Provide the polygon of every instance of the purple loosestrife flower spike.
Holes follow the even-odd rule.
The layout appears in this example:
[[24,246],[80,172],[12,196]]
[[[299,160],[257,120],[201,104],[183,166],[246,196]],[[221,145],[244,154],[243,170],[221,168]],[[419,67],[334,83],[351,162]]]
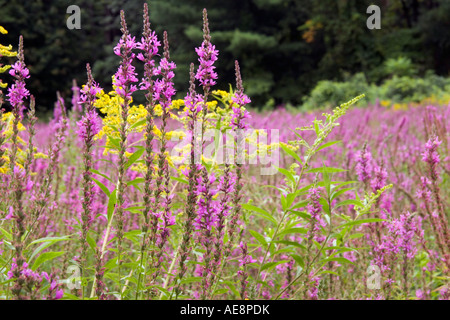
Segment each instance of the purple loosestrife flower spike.
[[179,248],[179,269],[177,277],[178,284],[175,290],[176,297],[180,292],[180,283],[187,270],[186,260],[189,258],[192,248],[190,243],[194,227],[194,221],[196,212],[197,192],[197,184],[198,172],[196,162],[196,152],[199,152],[196,141],[197,140],[196,131],[196,124],[198,115],[201,110],[201,101],[195,91],[194,64],[191,62],[190,69],[190,86],[189,91],[184,100],[187,108],[186,115],[189,119],[188,129],[191,137],[190,146],[190,150],[189,169],[187,174],[188,180],[188,192],[185,211],[186,213],[186,218],[184,228],[184,233],[181,244]]
[[[128,117],[129,107],[132,97],[132,93],[136,91],[137,87],[134,83],[138,81],[136,77],[135,67],[132,64],[136,54],[131,51],[136,48],[135,38],[130,36],[126,23],[123,10],[120,11],[122,37],[117,45],[114,49],[114,53],[122,58],[121,63],[115,75],[114,85],[116,86],[115,90],[119,97],[123,99],[121,106],[121,116],[119,129],[120,141],[117,185],[116,199],[117,197],[116,207],[116,211],[118,263],[118,271],[120,279],[123,260],[122,259],[122,245],[124,233],[124,195],[127,185],[125,181],[125,177],[126,171],[125,167],[127,160],[125,153],[127,149],[128,140]],[[124,292],[121,289],[121,297]]]
[[23,42],[23,38],[24,37],[20,36],[19,41],[18,60],[11,67],[9,74],[15,78],[15,82],[8,90],[8,95],[7,93],[8,100],[13,108],[14,115],[19,115],[20,119],[23,117],[24,104],[24,100],[30,95],[29,91],[25,87],[25,79],[29,78],[29,71],[26,65],[24,59]]
[[231,122],[230,124],[233,129],[247,129],[248,125],[245,120],[250,118],[250,114],[244,107],[251,102],[249,97],[243,93],[244,89],[243,88],[242,81],[239,64],[237,60],[235,61],[236,79],[236,94],[232,97],[232,101],[238,106],[232,108],[233,112],[231,118]]
[[246,270],[246,265],[253,262],[252,261],[251,256],[248,255],[248,251],[247,244],[241,241],[239,246],[241,250],[241,253],[242,257],[239,261],[239,265],[242,269],[238,270],[237,274],[240,279],[241,285],[240,293],[242,301],[247,299],[247,288],[248,280],[247,282],[248,274]]
[[[241,204],[243,184],[242,179],[242,172],[243,160],[238,157],[235,164],[236,170],[234,181],[234,190],[231,197],[232,209],[230,216],[228,232],[228,241],[225,247],[223,255],[223,261],[221,269],[221,273],[223,271],[225,266],[227,257],[230,256],[232,247],[234,242],[235,234],[238,221],[240,218],[242,209]],[[246,128],[245,119],[250,117],[244,113],[240,113],[241,109],[239,107],[239,114],[235,119],[234,123],[237,124],[232,128],[236,133],[237,154],[241,154],[241,149],[244,144],[244,137],[241,129]],[[235,61],[236,85],[238,94],[243,94],[243,88],[241,75],[239,65],[237,61]]]
[[16,229],[15,227],[13,242],[15,249],[16,268],[14,269],[13,274],[15,281],[12,291],[16,299],[22,299],[21,293],[26,281],[23,275],[23,265],[27,262],[22,254],[23,246],[22,238],[26,230],[26,215],[23,207],[23,203],[22,199],[25,187],[27,176],[16,164],[17,151],[19,146],[18,144],[19,122],[23,117],[24,99],[30,94],[25,88],[25,79],[29,77],[29,72],[25,65],[23,50],[23,37],[20,36],[19,42],[18,61],[12,67],[9,74],[16,78],[15,83],[8,90],[8,97],[13,109],[13,114],[14,118],[12,126],[11,147],[11,151],[9,155],[10,163],[10,170],[12,185],[12,208],[14,215]]
[[440,194],[439,181],[438,165],[440,162],[440,157],[438,152],[438,148],[442,143],[434,133],[432,135],[425,145],[425,148],[422,154],[422,159],[428,166],[428,171],[431,181],[432,188],[433,194],[439,217],[439,221],[438,228],[443,231],[443,238],[445,242],[444,248],[447,248],[445,255],[447,260],[450,261],[450,232],[449,228],[447,215],[445,211],[443,201]]
[[201,47],[195,49],[197,54],[199,58],[200,65],[195,77],[200,83],[204,88],[205,91],[216,84],[217,74],[214,70],[215,68],[214,63],[217,59],[218,54],[218,50],[216,50],[214,45],[211,44],[211,39],[208,20],[207,14],[207,10],[203,8],[203,34],[204,40],[202,43]]
[[357,159],[356,170],[359,180],[361,181],[367,186],[372,174],[372,158],[371,154],[368,150],[367,142],[366,144],[365,142],[363,148],[357,155]]
[[166,134],[167,122],[170,117],[170,108],[172,96],[176,93],[173,84],[174,73],[172,70],[176,68],[176,65],[170,61],[169,44],[166,30],[163,36],[164,50],[164,54],[159,66],[156,71],[156,75],[162,75],[162,79],[155,80],[155,98],[159,101],[163,111],[162,117],[161,134],[161,146],[158,158],[158,167],[156,184],[154,213],[158,210],[159,197],[164,193],[162,219],[162,230],[160,234],[159,251],[154,262],[155,273],[152,277],[154,282],[159,274],[165,245],[170,234],[170,230],[168,227],[174,224],[171,214],[170,207],[172,196],[169,190],[170,178],[169,165],[166,153],[167,149],[167,139]]
[[[84,165],[83,174],[83,191],[82,204],[83,210],[82,217],[81,244],[82,248],[81,257],[81,272],[85,277],[88,244],[87,239],[89,228],[93,218],[92,215],[92,209],[94,194],[94,183],[92,179],[92,174],[91,170],[93,166],[92,161],[92,149],[95,135],[101,130],[102,124],[101,120],[97,114],[94,106],[96,95],[101,89],[94,82],[89,64],[87,64],[87,75],[88,81],[85,87],[83,101],[85,101],[85,114],[77,124],[78,129],[77,133],[83,144],[83,159]],[[84,298],[84,287],[82,290]]]
[[325,237],[320,235],[320,226],[324,227],[325,223],[321,217],[322,206],[319,202],[320,197],[320,193],[324,190],[321,186],[316,188],[311,188],[309,191],[308,198],[310,201],[307,206],[307,210],[311,217],[309,228],[307,235],[309,245],[312,244],[312,239],[320,243],[324,241]]
[[82,105],[80,102],[80,89],[77,84],[76,80],[74,78],[72,85],[72,101],[71,99],[72,107],[72,111],[75,115],[75,118],[78,119],[78,117],[82,112]]
[[[154,115],[155,102],[154,98],[155,92],[154,80],[153,78],[156,74],[155,62],[154,57],[158,55],[158,47],[161,45],[157,38],[155,31],[151,30],[148,11],[148,5],[144,3],[143,25],[144,24],[143,36],[140,43],[136,47],[144,52],[137,55],[138,59],[144,62],[144,75],[139,88],[146,91],[145,96],[147,100],[146,107],[145,146],[146,153],[145,156],[145,164],[146,168],[144,188],[144,193],[143,197],[145,210],[144,215],[144,222],[142,229],[144,235],[141,247],[140,266],[141,271],[144,262],[144,257],[149,241],[148,234],[149,228],[151,229],[150,240],[153,243],[156,236],[158,219],[154,212],[152,199],[153,191],[153,182],[152,184],[154,170],[153,165],[154,157],[153,146],[154,132],[153,134],[154,122]],[[142,275],[140,271],[139,276],[136,293],[136,299],[139,299],[141,280]]]

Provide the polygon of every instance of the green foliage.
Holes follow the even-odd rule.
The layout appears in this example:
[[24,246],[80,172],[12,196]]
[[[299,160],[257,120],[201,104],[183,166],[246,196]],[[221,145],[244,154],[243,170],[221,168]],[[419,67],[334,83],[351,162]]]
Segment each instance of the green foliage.
[[414,78],[406,76],[400,77],[395,76],[391,79],[385,81],[381,87],[380,95],[380,99],[386,99],[397,102],[419,102],[431,96],[443,96],[450,86],[450,78],[444,78],[433,75],[425,78]]
[[363,92],[366,93],[368,101],[373,100],[376,96],[371,94],[373,91],[372,86],[368,84],[364,74],[360,73],[343,82],[323,80],[319,82],[314,89],[313,89],[303,105],[303,108],[309,110],[321,107],[331,107],[345,102],[348,96],[357,96]]
[[406,76],[410,77],[415,75],[417,73],[417,69],[413,64],[410,58],[402,57],[400,57],[396,59],[391,58],[385,61],[385,71],[387,75],[392,76],[400,76],[398,77]]
[[358,104],[365,105],[368,103],[375,103],[376,99],[389,101],[389,103],[402,103],[421,102],[431,97],[438,101],[448,99],[448,94],[450,87],[450,78],[441,77],[436,75],[430,71],[422,78],[403,75],[398,77],[397,74],[415,74],[414,68],[411,64],[409,59],[404,58],[395,60],[388,60],[385,65],[389,74],[393,74],[393,77],[384,81],[379,85],[372,83],[368,83],[362,73],[357,74],[343,82],[335,81],[320,81],[305,100],[302,108],[309,110],[325,107],[331,107],[345,101],[345,96],[360,94],[358,93],[365,92],[367,99]]

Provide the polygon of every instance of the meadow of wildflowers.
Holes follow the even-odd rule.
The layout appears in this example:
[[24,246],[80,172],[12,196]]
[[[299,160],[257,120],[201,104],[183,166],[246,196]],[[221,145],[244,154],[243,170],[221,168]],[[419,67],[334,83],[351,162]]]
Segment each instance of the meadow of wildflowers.
[[[112,300],[147,299],[156,300],[195,299],[440,299],[450,299],[449,157],[450,105],[419,106],[406,110],[393,110],[377,104],[364,108],[352,108],[353,103],[365,97],[359,96],[326,113],[293,113],[281,108],[268,113],[249,112],[246,108],[252,101],[245,93],[238,61],[235,66],[236,84],[229,92],[215,89],[218,76],[213,63],[221,56],[211,40],[206,9],[203,13],[203,42],[195,49],[199,60],[190,67],[190,88],[183,99],[175,99],[176,64],[170,58],[170,35],[159,36],[150,27],[148,9],[145,4],[142,36],[129,34],[124,12],[120,12],[122,37],[113,52],[121,59],[110,91],[95,81],[87,64],[86,84],[79,86],[75,83],[70,107],[58,93],[52,120],[48,124],[37,122],[34,98],[25,86],[30,75],[23,52],[27,40],[20,38],[17,52],[6,46],[0,46],[0,56],[18,57],[13,66],[0,66],[0,72],[9,72],[10,84],[0,83],[3,91],[0,102],[9,109],[0,112],[0,299],[85,299]],[[144,105],[134,104],[132,94],[141,90],[147,99]],[[143,64],[143,75],[136,72],[136,64]],[[274,170],[262,170],[269,164]]]

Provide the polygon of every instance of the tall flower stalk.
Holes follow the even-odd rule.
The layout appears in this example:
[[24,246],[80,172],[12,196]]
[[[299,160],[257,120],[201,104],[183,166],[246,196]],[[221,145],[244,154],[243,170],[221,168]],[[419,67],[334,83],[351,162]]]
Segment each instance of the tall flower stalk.
[[15,78],[15,82],[8,90],[8,100],[12,106],[14,119],[12,125],[11,150],[9,154],[10,168],[10,176],[12,187],[12,194],[13,198],[11,207],[16,224],[16,228],[14,234],[15,260],[15,267],[13,270],[13,276],[16,280],[12,291],[16,299],[22,299],[22,288],[27,280],[23,273],[26,263],[26,261],[22,253],[24,244],[22,238],[26,231],[26,221],[27,217],[24,210],[22,200],[26,175],[20,167],[16,163],[19,144],[18,140],[19,138],[19,121],[23,118],[24,100],[29,96],[29,92],[25,87],[25,79],[30,77],[24,61],[23,44],[23,38],[21,35],[19,40],[18,61],[13,65],[9,73]]
[[143,238],[141,246],[138,280],[136,291],[136,299],[138,299],[140,292],[142,275],[146,275],[145,269],[143,271],[144,257],[148,244],[148,234],[149,228],[155,233],[149,236],[153,239],[156,235],[156,228],[152,229],[151,225],[157,225],[157,217],[154,213],[152,199],[153,191],[152,184],[154,171],[153,164],[154,159],[153,146],[154,132],[153,134],[154,122],[154,115],[155,103],[154,96],[155,90],[153,78],[155,74],[155,62],[154,58],[158,53],[158,48],[160,44],[154,31],[151,31],[147,4],[145,2],[143,21],[144,25],[143,36],[140,43],[136,47],[144,52],[137,55],[137,58],[144,62],[144,77],[141,83],[140,89],[146,91],[146,110],[145,143],[145,166],[146,168],[143,199],[145,208],[144,217],[144,222],[142,226]]
[[425,146],[425,150],[422,154],[422,160],[427,164],[428,174],[429,175],[432,187],[432,191],[435,202],[436,207],[438,224],[437,225],[437,229],[443,234],[442,238],[444,242],[444,248],[447,249],[443,252],[446,256],[448,263],[450,263],[450,240],[448,220],[441,197],[440,193],[439,182],[438,165],[440,162],[440,158],[439,154],[437,150],[441,143],[442,143],[434,133],[427,142]]
[[[82,205],[83,211],[82,215],[81,238],[81,245],[82,249],[80,263],[81,261],[81,276],[86,275],[86,264],[88,244],[87,238],[92,217],[93,190],[94,184],[92,178],[92,149],[95,135],[101,130],[101,121],[96,112],[94,105],[97,93],[101,90],[94,81],[89,64],[87,66],[87,75],[88,81],[86,85],[83,89],[83,95],[80,100],[86,105],[85,114],[77,124],[78,128],[77,132],[83,144],[83,159],[84,167],[82,175],[83,175],[83,190]],[[82,288],[82,295],[84,299],[84,288]]]
[[184,226],[184,231],[181,244],[178,249],[179,253],[179,267],[177,277],[178,284],[174,290],[177,298],[180,292],[181,282],[187,270],[187,266],[186,262],[189,257],[192,250],[191,239],[194,228],[194,222],[196,214],[197,190],[197,186],[198,170],[195,156],[199,154],[197,139],[197,120],[199,113],[202,109],[200,100],[195,90],[194,65],[192,62],[190,68],[190,86],[189,91],[184,101],[187,108],[186,116],[189,118],[188,127],[190,134],[190,149],[189,168],[187,173],[188,181],[188,191],[185,210],[186,218]]
[[[173,86],[174,70],[176,66],[174,62],[170,61],[169,44],[166,30],[163,35],[164,51],[163,58],[161,59],[160,66],[156,69],[155,74],[163,77],[155,81],[155,87],[154,98],[159,101],[162,109],[161,140],[161,145],[158,157],[158,164],[156,182],[154,214],[158,211],[158,207],[161,195],[164,195],[163,204],[163,209],[159,214],[162,220],[161,231],[159,235],[158,251],[153,262],[154,271],[153,278],[153,283],[159,274],[164,251],[164,247],[170,234],[169,226],[173,224],[171,217],[170,207],[172,197],[169,191],[170,176],[169,171],[169,165],[167,153],[167,122],[170,117],[170,107],[175,90]],[[157,242],[152,242],[153,245]]]
[[233,105],[230,125],[236,135],[236,147],[237,155],[234,159],[235,163],[235,175],[232,177],[234,186],[232,195],[230,194],[232,207],[230,211],[228,223],[228,241],[223,249],[222,258],[222,263],[219,272],[219,279],[227,263],[227,259],[231,254],[236,232],[238,221],[241,215],[242,206],[241,205],[243,183],[242,180],[242,168],[244,161],[244,137],[243,130],[248,128],[247,120],[250,116],[244,106],[251,102],[251,100],[244,92],[239,64],[237,60],[235,62],[236,86],[236,92],[232,99]]
[[[212,183],[216,178],[209,175],[207,167],[203,165],[201,175],[201,196],[198,200],[200,210],[198,219],[202,230],[201,241],[205,248],[203,259],[205,265],[203,269],[202,289],[202,299],[206,299],[207,292],[210,285],[209,281],[211,270],[213,243],[213,237],[211,231],[212,225],[214,218],[214,212],[212,204]],[[205,144],[204,137],[207,124],[207,115],[208,111],[207,104],[211,87],[216,84],[217,75],[214,64],[217,59],[218,52],[213,44],[212,46],[207,14],[207,10],[203,8],[203,41],[201,47],[195,49],[199,57],[198,61],[200,64],[195,76],[200,83],[203,89],[203,94],[201,142],[201,153],[203,156]]]
[[[132,97],[132,93],[136,91],[137,87],[133,83],[137,82],[135,68],[132,63],[136,55],[131,51],[136,48],[135,38],[130,36],[126,23],[123,9],[120,13],[121,21],[121,26],[122,36],[118,44],[114,49],[114,53],[122,58],[121,64],[115,75],[115,80],[114,82],[116,94],[124,100],[121,106],[121,115],[119,131],[120,141],[118,168],[118,176],[116,188],[116,192],[117,201],[116,205],[117,229],[118,271],[119,283],[122,283],[121,278],[122,259],[124,230],[124,195],[127,185],[125,179],[127,158],[124,156],[127,149],[128,125],[127,121],[128,117],[129,106]],[[123,291],[121,291],[121,298],[123,295]]]

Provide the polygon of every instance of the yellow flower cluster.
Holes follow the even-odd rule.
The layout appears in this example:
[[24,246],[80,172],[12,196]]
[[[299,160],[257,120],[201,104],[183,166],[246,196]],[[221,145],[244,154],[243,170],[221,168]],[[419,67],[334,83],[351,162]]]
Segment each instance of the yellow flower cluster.
[[[4,56],[7,57],[13,57],[17,55],[17,52],[13,51],[12,52],[12,47],[11,45],[7,46],[0,44],[0,57]],[[11,66],[10,65],[6,65],[2,66],[0,63],[0,73],[3,73],[7,71]],[[7,30],[0,26],[0,33],[3,34],[8,34]],[[5,88],[7,87],[7,83],[3,83],[0,79],[0,88]]]
[[[13,132],[12,123],[14,120],[14,115],[10,112],[9,112],[2,115],[2,119],[1,120],[6,123],[6,130],[4,130],[3,134],[6,138],[7,141],[10,137],[11,137]],[[21,122],[18,123],[18,128],[19,132],[25,130],[25,128]],[[18,138],[19,143],[24,144],[26,143],[19,137]]]
[[[100,112],[104,114],[102,130],[97,134],[96,139],[100,139],[106,136],[106,143],[105,154],[117,152],[119,133],[119,126],[121,122],[121,116],[123,100],[113,91],[106,93],[102,91],[98,94],[95,106]],[[212,129],[216,128],[216,123],[220,122],[222,131],[229,128],[229,124],[231,120],[231,109],[233,93],[232,88],[229,92],[221,90],[216,90],[212,92],[215,100],[207,102],[208,113],[206,119],[206,129]],[[176,130],[166,132],[165,139],[175,142],[183,147],[176,147],[175,151],[178,153],[176,156],[167,154],[167,158],[171,167],[177,167],[178,171],[184,167],[181,160],[186,159],[190,152],[190,145],[184,141],[187,135],[185,131]],[[147,112],[144,105],[133,105],[131,100],[127,120],[129,133],[136,132],[143,132],[146,125]],[[172,100],[170,107],[170,118],[184,125],[185,129],[189,119],[186,115],[187,109],[183,99]],[[255,134],[247,138],[247,143],[256,146],[256,152],[249,157],[255,157],[259,154],[269,154],[280,146],[276,143],[268,144],[258,143],[258,136],[265,133],[262,131],[256,131]],[[132,171],[145,172],[146,169],[143,163],[138,161],[131,168]],[[160,104],[156,104],[154,110],[155,117],[162,117],[163,111]],[[153,133],[158,139],[162,139],[162,134],[159,128],[155,125],[153,128]],[[213,159],[208,159],[203,157],[203,161],[219,168]],[[129,157],[132,155],[126,152],[125,156]],[[199,122],[203,118],[199,116]]]
[[445,94],[438,96],[434,95],[434,94],[424,99],[419,102],[403,103],[394,103],[393,101],[389,100],[382,100],[380,101],[380,105],[386,108],[393,108],[391,109],[395,111],[404,110],[410,110],[408,109],[427,105],[446,105],[450,103],[450,94],[446,93]]

